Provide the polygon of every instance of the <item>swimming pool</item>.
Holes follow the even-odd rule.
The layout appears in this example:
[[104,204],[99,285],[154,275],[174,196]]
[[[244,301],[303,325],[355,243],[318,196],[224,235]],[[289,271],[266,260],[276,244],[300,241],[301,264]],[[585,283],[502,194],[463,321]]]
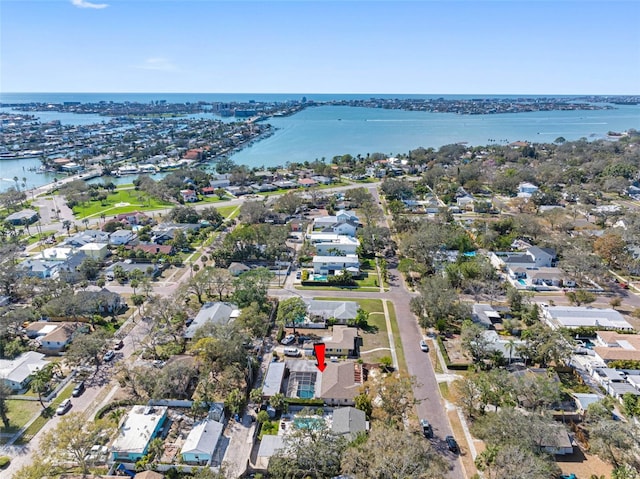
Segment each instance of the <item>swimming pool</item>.
[[521,279],[518,279],[517,281],[520,285],[525,286],[526,286],[526,284],[525,280]]
[[299,398],[306,399],[310,399],[314,397],[314,385],[312,384],[306,384],[300,383],[299,385],[298,383],[297,395]]
[[293,421],[295,429],[316,430],[321,429],[322,425],[323,419],[319,417],[295,417]]
[[313,278],[313,280],[316,281],[327,281],[327,276],[325,275],[315,275],[314,273]]

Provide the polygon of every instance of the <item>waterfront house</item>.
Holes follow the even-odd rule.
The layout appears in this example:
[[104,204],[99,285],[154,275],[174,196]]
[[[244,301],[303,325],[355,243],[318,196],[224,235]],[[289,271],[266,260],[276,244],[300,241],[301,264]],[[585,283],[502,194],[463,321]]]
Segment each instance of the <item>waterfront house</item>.
[[44,359],[44,354],[33,351],[28,351],[13,359],[0,359],[0,380],[14,392],[18,392],[24,390],[28,385],[31,380],[32,375],[50,363]]
[[119,429],[117,436],[111,448],[111,459],[115,462],[123,462],[134,463],[142,458],[148,452],[149,444],[154,438],[159,436],[167,418],[167,412],[168,408],[165,406],[146,406],[138,405],[132,407]]
[[192,429],[189,433],[180,451],[182,462],[193,465],[211,465],[215,451],[222,436],[224,425],[212,419],[204,419],[194,425]]

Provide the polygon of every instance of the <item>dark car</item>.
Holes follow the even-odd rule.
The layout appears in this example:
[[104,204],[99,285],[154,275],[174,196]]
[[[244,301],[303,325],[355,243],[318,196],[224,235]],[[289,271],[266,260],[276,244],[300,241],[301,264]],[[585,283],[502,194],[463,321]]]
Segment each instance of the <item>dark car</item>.
[[85,389],[85,385],[84,381],[81,381],[75,386],[72,392],[72,396],[74,397],[78,397],[83,393]]
[[113,346],[115,350],[119,350],[123,348],[124,347],[124,343],[121,339],[117,339],[113,341]]
[[457,442],[454,437],[449,435],[450,436],[446,436],[445,440],[450,451],[454,453],[459,453],[459,447]]

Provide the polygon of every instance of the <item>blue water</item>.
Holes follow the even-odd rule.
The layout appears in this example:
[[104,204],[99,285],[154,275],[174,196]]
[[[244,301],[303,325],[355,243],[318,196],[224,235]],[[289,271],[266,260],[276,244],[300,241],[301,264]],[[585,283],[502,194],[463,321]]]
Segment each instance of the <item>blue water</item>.
[[[613,110],[533,112],[529,113],[484,115],[464,115],[336,106],[311,107],[293,116],[268,120],[276,129],[275,134],[244,149],[231,157],[237,163],[255,167],[284,165],[288,162],[301,162],[324,158],[328,161],[334,156],[348,153],[354,155],[378,152],[393,155],[423,146],[437,148],[445,144],[465,142],[471,145],[500,144],[520,140],[535,142],[551,142],[561,135],[568,140],[604,138],[608,131],[624,131],[632,128],[640,130],[640,105],[618,106]],[[0,102],[51,102],[78,101],[82,102],[115,101],[148,102],[154,100],[165,100],[169,102],[222,101],[260,101],[283,102],[302,99],[303,94],[169,94],[21,93],[0,93]],[[52,181],[55,175],[29,173],[28,168],[40,167],[40,160],[32,159],[0,161],[0,191],[14,184],[12,177],[27,178],[27,187],[39,186]],[[105,117],[46,111],[37,114],[41,121],[59,120],[65,124],[87,125],[107,121]],[[365,99],[373,96],[393,98],[436,98],[441,96],[448,99],[474,98],[480,95],[327,95],[305,94],[306,98],[318,101],[336,99]],[[205,112],[196,117],[220,118]],[[126,177],[119,181],[130,183],[134,177]],[[492,94],[491,98],[517,97]]]
[[525,280],[521,279],[516,280],[518,281],[518,283],[524,286],[526,286],[526,284]]
[[295,417],[293,421],[295,429],[299,429],[316,430],[320,429],[322,425],[323,419],[318,417]]

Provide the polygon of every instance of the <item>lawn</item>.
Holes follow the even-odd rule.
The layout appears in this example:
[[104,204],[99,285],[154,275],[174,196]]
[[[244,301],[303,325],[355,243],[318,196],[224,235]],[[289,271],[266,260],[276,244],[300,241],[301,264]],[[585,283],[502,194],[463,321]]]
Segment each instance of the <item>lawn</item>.
[[[75,386],[74,382],[70,382],[49,405],[47,409],[49,412],[50,416],[40,415],[23,433],[16,443],[17,445],[23,445],[29,442],[49,420],[55,413],[55,410],[62,401],[70,397]],[[39,406],[39,403],[35,403]]]
[[359,288],[379,288],[377,272],[371,272],[373,273],[368,273],[361,279],[357,279],[356,282]]
[[92,200],[81,205],[76,205],[73,209],[75,216],[79,219],[94,217],[98,217],[103,214],[107,217],[114,216],[118,214],[136,211],[148,211],[161,209],[173,206],[172,203],[160,201],[150,197],[144,193],[131,189],[125,190],[117,190],[108,195],[107,199],[103,201],[96,200]]
[[[222,207],[216,207],[217,211],[224,217],[228,219],[232,218],[238,215],[239,214],[239,207],[235,206],[226,206]],[[238,210],[235,214],[233,213],[237,210]]]
[[40,403],[37,401],[17,400],[11,399],[6,401],[8,408],[8,416],[10,420],[10,427],[8,428],[0,427],[0,433],[5,434],[11,434],[16,432],[28,422],[33,416],[37,414],[41,407]]
[[387,304],[394,341],[396,352],[398,359],[399,364],[398,365],[400,370],[406,372],[408,371],[405,357],[396,317],[395,310],[393,303],[394,302],[388,301]]
[[[360,331],[363,342],[361,349],[362,359],[367,362],[374,363],[379,362],[382,357],[391,356],[389,345],[386,323],[382,301],[378,299],[357,299],[356,301],[362,309],[369,313],[368,324],[368,328]],[[354,299],[346,298],[327,298],[324,297],[315,299],[338,301],[354,301]],[[373,351],[368,354],[367,351]]]

